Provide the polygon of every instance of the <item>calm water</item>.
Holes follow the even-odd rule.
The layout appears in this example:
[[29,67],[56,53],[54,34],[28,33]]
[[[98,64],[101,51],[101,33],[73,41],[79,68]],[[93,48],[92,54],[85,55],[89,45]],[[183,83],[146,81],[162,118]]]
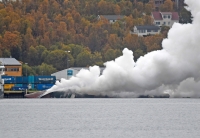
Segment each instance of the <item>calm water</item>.
[[0,101],[0,138],[74,138],[133,138],[196,138],[200,138],[200,99],[4,99]]

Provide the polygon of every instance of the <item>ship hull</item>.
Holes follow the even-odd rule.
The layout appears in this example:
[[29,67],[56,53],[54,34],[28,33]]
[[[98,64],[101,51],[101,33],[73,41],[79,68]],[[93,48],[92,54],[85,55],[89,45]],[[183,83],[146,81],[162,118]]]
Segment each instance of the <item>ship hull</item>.
[[26,98],[38,98],[43,94],[44,94],[45,91],[38,91],[40,92],[35,92],[30,94],[26,94],[25,97]]
[[4,94],[0,89],[0,99],[4,98]]

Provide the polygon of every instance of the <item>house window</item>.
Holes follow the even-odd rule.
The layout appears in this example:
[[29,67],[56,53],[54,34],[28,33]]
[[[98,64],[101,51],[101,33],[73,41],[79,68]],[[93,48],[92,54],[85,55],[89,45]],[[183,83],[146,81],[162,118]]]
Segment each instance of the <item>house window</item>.
[[11,71],[11,68],[6,68],[6,71]]
[[166,15],[164,15],[164,18],[166,18]]
[[19,68],[5,68],[5,72],[6,71],[16,72],[19,71]]
[[156,22],[156,25],[160,25],[160,22]]
[[168,25],[170,25],[170,22],[168,22]]
[[163,26],[164,25],[167,23],[163,22]]
[[170,15],[168,15],[169,20],[170,19]]
[[139,33],[145,33],[145,30],[139,30]]
[[19,71],[19,68],[13,68],[13,71]]

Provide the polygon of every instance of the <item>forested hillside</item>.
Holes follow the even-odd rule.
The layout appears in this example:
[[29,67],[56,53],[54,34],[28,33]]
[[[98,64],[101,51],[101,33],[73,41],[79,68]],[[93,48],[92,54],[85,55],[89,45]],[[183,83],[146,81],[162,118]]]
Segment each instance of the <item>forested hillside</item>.
[[[48,75],[57,70],[61,70],[70,67],[84,67],[92,65],[96,65],[103,66],[104,61],[112,60],[121,55],[121,51],[126,47],[134,51],[135,60],[141,56],[153,50],[161,49],[161,43],[163,39],[167,37],[168,27],[162,27],[162,33],[159,35],[143,37],[139,37],[136,35],[131,35],[130,32],[135,25],[148,25],[152,24],[151,12],[155,10],[153,0],[18,0],[14,1],[6,1],[0,2],[0,57],[13,57],[24,63],[29,63],[22,66],[28,70],[28,75],[34,75],[39,74]],[[190,13],[186,11],[183,7],[176,9],[173,2],[170,0],[166,0],[164,4],[160,7],[160,11],[177,11],[181,14],[180,18],[183,23],[191,22]],[[97,20],[97,15],[108,15],[106,14],[125,15],[124,19],[113,24],[111,24],[106,20]]]

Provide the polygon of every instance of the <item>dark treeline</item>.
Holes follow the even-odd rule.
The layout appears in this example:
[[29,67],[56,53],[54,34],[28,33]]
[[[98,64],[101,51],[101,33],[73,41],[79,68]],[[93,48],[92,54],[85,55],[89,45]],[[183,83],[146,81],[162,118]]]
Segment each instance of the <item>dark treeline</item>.
[[[39,74],[48,75],[57,70],[61,70],[70,67],[84,67],[92,65],[96,65],[103,66],[104,61],[112,60],[121,55],[121,51],[126,47],[134,51],[134,56],[135,60],[141,56],[153,50],[158,50],[162,48],[161,45],[163,38],[167,37],[168,27],[162,27],[162,33],[159,35],[144,37],[139,37],[136,35],[131,35],[130,32],[135,25],[148,25],[152,24],[151,12],[155,10],[153,0],[144,1],[142,0],[35,0],[37,1],[27,0],[5,1],[0,2],[0,57],[13,57],[20,61],[28,64],[23,64],[23,68],[27,68],[29,76]],[[105,14],[125,15],[124,19],[111,24],[106,20],[97,20],[97,15],[107,15]],[[176,7],[171,0],[166,0],[164,4],[160,7],[160,11],[177,11]],[[181,6],[178,10],[181,15],[181,21],[186,23],[191,21],[191,14],[182,7]]]

